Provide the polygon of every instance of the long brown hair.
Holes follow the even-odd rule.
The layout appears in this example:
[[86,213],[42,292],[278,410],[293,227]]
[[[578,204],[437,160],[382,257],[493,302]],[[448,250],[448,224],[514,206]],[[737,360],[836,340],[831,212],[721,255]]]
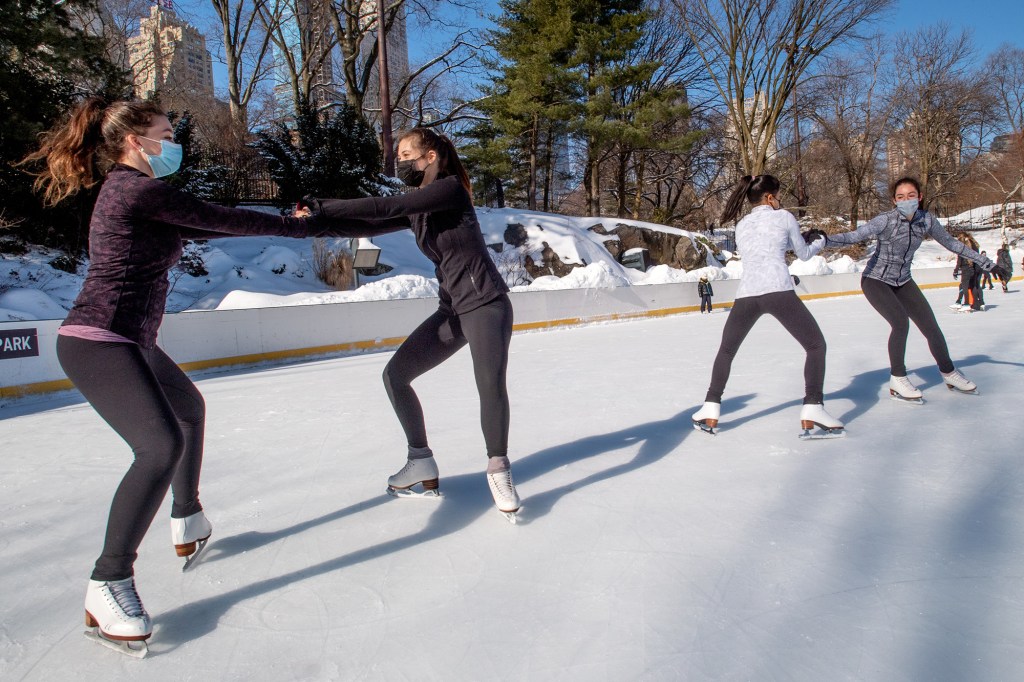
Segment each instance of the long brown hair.
[[735,219],[740,213],[744,198],[753,205],[761,202],[765,194],[777,195],[781,185],[776,177],[765,174],[756,176],[744,176],[734,189],[724,209],[720,219],[722,225]]
[[471,183],[467,172],[462,164],[455,147],[449,138],[425,127],[415,127],[403,133],[399,138],[398,143],[409,137],[414,137],[418,148],[424,152],[433,151],[438,155],[437,177],[445,177],[451,175],[456,175],[468,193],[472,195]]
[[118,101],[108,104],[103,98],[93,97],[85,100],[73,110],[68,120],[42,134],[40,149],[24,158],[19,165],[45,160],[45,168],[36,173],[35,189],[42,192],[45,204],[52,206],[83,189],[89,189],[101,181],[108,170],[124,153],[127,134],[143,135],[154,118],[165,114],[157,104],[147,101]]

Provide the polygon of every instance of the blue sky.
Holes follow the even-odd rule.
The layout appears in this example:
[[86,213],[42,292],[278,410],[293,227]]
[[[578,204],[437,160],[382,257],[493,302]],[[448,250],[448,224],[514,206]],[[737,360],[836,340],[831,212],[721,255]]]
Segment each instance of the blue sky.
[[[980,61],[1005,42],[1024,48],[1024,0],[900,0],[893,11],[879,22],[879,30],[893,35],[943,21],[948,23],[954,30],[964,27],[971,29]],[[208,0],[177,0],[177,4],[184,14],[202,30],[207,32],[211,30],[211,22],[214,18]],[[418,39],[416,28],[410,27],[409,42],[412,61],[425,58],[425,54],[416,47],[429,43],[435,45],[439,36],[434,35],[428,40]],[[226,88],[226,74],[222,66],[214,63],[215,81],[218,89]],[[487,16],[498,13],[498,0],[481,0]],[[481,19],[477,24],[486,28],[491,22]]]

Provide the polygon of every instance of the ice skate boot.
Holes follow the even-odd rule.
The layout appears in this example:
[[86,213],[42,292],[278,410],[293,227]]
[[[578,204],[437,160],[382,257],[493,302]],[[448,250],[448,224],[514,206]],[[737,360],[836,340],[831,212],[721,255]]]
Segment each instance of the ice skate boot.
[[517,513],[521,507],[521,502],[511,476],[510,466],[507,457],[489,457],[487,476],[488,485],[498,511],[503,514],[510,523],[517,524]]
[[[84,632],[87,637],[108,647],[137,658],[144,658],[148,652],[148,647],[145,642],[152,634],[152,622],[142,604],[135,587],[134,577],[114,581],[98,581],[90,580],[85,601],[85,624],[92,629]],[[140,643],[133,646],[131,642]]]
[[[822,404],[803,404],[800,416],[802,432],[799,437],[803,440],[841,438],[845,436],[846,432],[843,423],[829,414],[824,408]],[[821,431],[814,431],[816,427]]]
[[[432,455],[427,457],[413,458],[408,459],[404,467],[397,473],[388,479],[387,494],[397,497],[440,497],[437,465]],[[413,489],[418,485],[422,488],[422,492]]]
[[691,417],[694,428],[708,434],[715,435],[718,430],[718,425],[720,414],[720,403],[717,403],[708,401],[704,403],[701,409]]
[[889,390],[891,398],[896,401],[919,405],[924,403],[921,391],[916,388],[906,376],[899,377],[890,375]]
[[972,395],[978,395],[977,385],[968,379],[956,369],[949,373],[941,373],[944,382],[949,390]]
[[198,558],[207,544],[212,533],[212,525],[202,510],[185,518],[171,518],[171,533],[177,556],[187,558],[181,570],[186,571]]

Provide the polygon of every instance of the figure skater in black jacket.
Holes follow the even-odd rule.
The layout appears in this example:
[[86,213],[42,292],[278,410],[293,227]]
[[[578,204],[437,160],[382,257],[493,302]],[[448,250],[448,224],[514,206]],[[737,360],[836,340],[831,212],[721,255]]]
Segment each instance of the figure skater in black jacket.
[[385,387],[408,441],[408,460],[402,469],[388,479],[388,492],[397,495],[415,494],[413,487],[421,484],[424,494],[437,494],[439,483],[438,469],[428,443],[421,404],[410,383],[446,360],[467,344],[472,354],[475,378],[481,402],[481,423],[488,456],[487,480],[497,508],[512,520],[521,503],[511,477],[507,448],[510,415],[506,379],[509,346],[512,330],[513,312],[505,282],[490,257],[475,214],[469,178],[451,141],[427,128],[414,128],[399,138],[397,173],[406,185],[419,188],[403,195],[345,200],[308,198],[303,200],[313,214],[326,220],[336,233],[346,232],[354,236],[369,236],[411,227],[422,252],[434,263],[439,287],[440,307],[405,340],[386,367],[383,376]]

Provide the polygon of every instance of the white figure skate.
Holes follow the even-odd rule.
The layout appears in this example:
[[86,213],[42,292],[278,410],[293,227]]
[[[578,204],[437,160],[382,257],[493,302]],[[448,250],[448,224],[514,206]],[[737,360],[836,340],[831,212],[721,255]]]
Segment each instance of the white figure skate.
[[517,513],[521,507],[521,502],[512,479],[510,468],[498,471],[487,473],[488,485],[498,511],[503,514],[510,523],[516,524],[518,520]]
[[[433,456],[421,458],[408,459],[404,467],[388,479],[387,494],[397,497],[440,497],[439,485],[438,468]],[[412,489],[418,485],[422,488],[422,492]]]
[[908,377],[904,376],[900,377],[894,376],[890,376],[889,385],[889,390],[891,398],[896,401],[919,405],[924,404],[922,393],[910,382]]
[[203,512],[201,511],[184,518],[171,518],[171,533],[177,556],[187,558],[181,570],[186,571],[198,558],[207,544],[212,533],[212,525]]
[[720,415],[720,403],[710,402],[705,402],[700,410],[691,417],[694,428],[710,435],[715,435],[718,431],[718,426]]
[[[843,423],[829,414],[824,408],[822,404],[804,404],[801,410],[800,418],[803,431],[799,436],[802,440],[844,438],[846,434]],[[814,431],[816,427],[821,431]]]
[[955,369],[949,373],[942,373],[943,380],[949,390],[966,394],[978,395],[977,385]]
[[103,645],[136,658],[144,658],[148,652],[146,641],[152,634],[152,622],[142,604],[135,587],[134,577],[114,581],[98,581],[90,580],[85,601],[85,624],[92,629],[84,632],[87,637]]

